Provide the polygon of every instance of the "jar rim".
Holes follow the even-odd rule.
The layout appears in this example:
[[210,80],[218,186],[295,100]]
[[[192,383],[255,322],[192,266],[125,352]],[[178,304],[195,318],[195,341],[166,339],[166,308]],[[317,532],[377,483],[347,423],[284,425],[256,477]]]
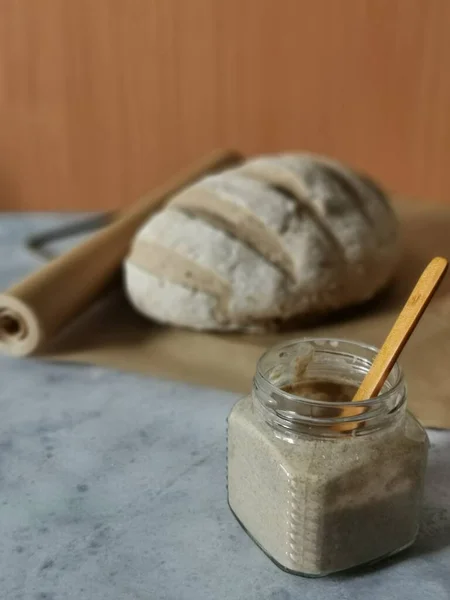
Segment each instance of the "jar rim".
[[[394,381],[386,391],[374,397],[359,401],[348,401],[342,402],[315,400],[294,394],[283,390],[271,381],[262,370],[262,366],[264,361],[270,354],[281,350],[287,347],[299,344],[315,343],[322,344],[348,344],[374,353],[374,359],[380,350],[375,346],[354,340],[342,338],[324,337],[303,337],[301,338],[294,338],[287,341],[281,342],[267,349],[258,360],[256,371],[256,377],[262,378],[265,388],[267,385],[267,391],[281,393],[287,398],[292,401],[297,401],[312,406],[326,408],[367,407],[372,407],[384,403],[404,385],[404,378],[402,369],[398,362],[394,364],[388,376],[393,377]],[[340,353],[337,349],[335,353]],[[373,364],[373,359],[369,362]]]

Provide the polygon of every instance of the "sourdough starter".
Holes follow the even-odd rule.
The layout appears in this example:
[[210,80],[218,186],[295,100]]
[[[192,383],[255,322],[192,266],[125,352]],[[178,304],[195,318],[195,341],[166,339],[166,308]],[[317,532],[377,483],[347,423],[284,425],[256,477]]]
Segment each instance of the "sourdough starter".
[[[374,430],[335,433],[329,436],[315,434],[314,429],[286,430],[274,425],[260,409],[256,393],[237,402],[229,416],[228,429],[228,494],[230,507],[240,522],[256,543],[282,568],[299,574],[318,576],[346,569],[387,556],[410,545],[417,534],[427,451],[426,433],[411,414],[403,408],[386,424]],[[324,393],[333,389],[333,381],[314,388],[314,383],[307,382],[307,387],[285,387],[286,391],[303,395],[309,386],[309,397],[321,399]],[[354,387],[339,389],[344,396],[352,396]]]

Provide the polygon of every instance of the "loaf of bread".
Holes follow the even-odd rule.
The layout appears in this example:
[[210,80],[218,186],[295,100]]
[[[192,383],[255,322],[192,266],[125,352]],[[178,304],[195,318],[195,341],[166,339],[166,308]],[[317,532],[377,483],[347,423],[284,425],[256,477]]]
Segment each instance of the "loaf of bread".
[[332,160],[307,154],[262,156],[248,161],[236,168],[206,177],[172,198],[163,210],[151,217],[137,233],[124,267],[126,291],[131,302],[139,312],[159,322],[206,330],[246,330],[270,328],[295,316],[322,314],[368,300],[388,282],[394,271],[398,256],[397,220],[387,197],[371,180]]

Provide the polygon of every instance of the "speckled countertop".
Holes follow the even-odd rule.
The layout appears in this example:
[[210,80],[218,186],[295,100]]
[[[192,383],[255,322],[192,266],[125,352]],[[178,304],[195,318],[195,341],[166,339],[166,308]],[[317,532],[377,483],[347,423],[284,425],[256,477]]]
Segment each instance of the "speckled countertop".
[[[232,394],[91,367],[54,364],[0,357],[0,599],[9,600],[272,600],[395,599],[448,600],[450,596],[450,432],[430,432],[432,444],[427,481],[422,531],[415,547],[398,557],[370,570],[318,580],[308,580],[280,572],[250,540],[231,515],[225,499],[225,420],[235,398]],[[25,234],[74,217],[0,215],[0,285],[1,289],[39,264],[19,245]]]

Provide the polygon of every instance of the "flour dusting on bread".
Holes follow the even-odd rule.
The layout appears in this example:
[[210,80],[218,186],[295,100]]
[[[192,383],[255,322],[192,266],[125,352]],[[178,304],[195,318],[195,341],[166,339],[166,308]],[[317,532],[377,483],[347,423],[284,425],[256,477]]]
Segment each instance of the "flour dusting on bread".
[[138,311],[156,321],[203,330],[238,330],[267,328],[298,315],[321,314],[368,300],[386,284],[393,275],[399,255],[397,220],[387,196],[367,178],[334,160],[307,154],[290,154],[254,158],[233,169],[206,177],[178,194],[138,231],[124,266],[127,296]]

